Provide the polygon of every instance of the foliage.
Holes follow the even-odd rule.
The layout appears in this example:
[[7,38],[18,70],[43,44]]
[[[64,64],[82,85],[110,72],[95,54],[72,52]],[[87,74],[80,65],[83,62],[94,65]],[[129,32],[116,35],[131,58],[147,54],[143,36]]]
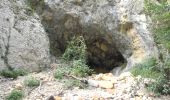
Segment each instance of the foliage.
[[[169,53],[165,51],[166,52],[162,52],[162,57],[164,58],[161,58],[161,62],[160,60],[157,66],[157,69],[159,69],[162,75],[158,76],[158,78],[157,78],[155,83],[150,84],[148,88],[150,89],[148,90],[151,90],[158,94],[166,94],[166,95],[170,94],[170,57]],[[162,51],[164,51],[163,49]]]
[[[63,53],[62,59],[67,62],[64,66],[59,66],[56,70],[54,76],[57,79],[63,79],[64,77],[64,76],[68,75],[72,75],[78,77],[85,77],[93,72],[86,63],[87,57],[86,46],[84,38],[81,36],[77,37],[73,37],[73,39],[69,42],[64,54]],[[77,86],[75,87],[80,87],[82,88],[86,86],[81,82],[79,80],[73,79],[69,79],[72,77],[68,77],[66,78],[70,78],[66,80],[68,81],[65,81],[65,87],[67,88],[71,88]]]
[[27,0],[27,2],[31,9],[32,8],[33,10],[37,10],[35,9],[39,6],[43,6],[44,4],[44,0]]
[[87,49],[84,38],[81,36],[77,37],[73,37],[73,39],[69,42],[64,54],[63,54],[62,58],[67,61],[80,60],[82,60],[84,63],[86,60],[87,53],[86,50]]
[[155,62],[157,63],[151,63],[154,62],[149,60],[145,62],[144,62],[134,69],[132,71],[133,74],[136,75],[141,75],[144,77],[154,78],[156,81],[148,85],[148,89],[156,93],[157,94],[166,94],[166,95],[170,94],[170,57],[169,53],[170,47],[170,5],[167,4],[169,3],[163,2],[159,3],[151,2],[151,0],[146,0],[145,5],[145,10],[146,14],[150,15],[152,19],[153,23],[152,26],[152,30],[154,34],[154,38],[156,42],[158,47],[159,47],[160,55],[159,59]]
[[84,83],[83,85],[79,80],[72,79],[68,79],[70,80],[66,80],[65,83],[65,88],[68,89],[69,89],[73,87],[77,87],[82,88],[86,87]]
[[146,14],[150,15],[153,21],[152,30],[155,34],[154,33],[155,37],[155,41],[157,42],[157,45],[163,44],[165,48],[169,49],[170,51],[170,5],[167,4],[169,3],[163,2],[159,3],[161,4],[152,3],[151,0],[145,0],[145,10]]
[[163,94],[170,94],[170,84],[167,82],[169,82],[165,77],[161,76],[160,76],[155,80],[157,81],[151,84],[149,84],[147,88],[149,88],[147,89],[154,92],[158,95]]
[[92,69],[89,69],[89,66],[84,63],[84,62],[80,60],[76,60],[74,61],[73,62],[73,66],[72,67],[71,74],[76,75],[74,76],[84,77],[92,73]]
[[40,80],[37,80],[37,79],[33,77],[29,77],[28,79],[24,80],[24,84],[27,86],[31,87],[35,87],[40,85]]
[[133,71],[131,71],[134,76],[140,75],[146,78],[152,78],[156,79],[158,77],[156,76],[162,75],[159,73],[161,72],[155,69],[156,63],[156,59],[152,58],[149,58],[143,61],[143,62],[136,65],[134,67],[132,70]]
[[54,76],[56,79],[63,79],[65,75],[69,75],[71,72],[71,66],[70,68],[71,64],[69,63],[70,64],[66,63],[62,63],[64,64],[59,65],[55,71]]
[[6,78],[11,78],[15,79],[19,76],[23,76],[27,74],[26,70],[20,69],[13,70],[5,69],[1,71],[0,70],[0,75],[5,77]]
[[24,95],[23,91],[14,89],[15,90],[11,90],[13,91],[6,97],[6,100],[22,100],[24,96]]
[[[81,36],[77,37],[73,37],[73,39],[69,42],[64,54],[63,54],[62,58],[66,61],[68,61],[66,62],[70,61],[70,66],[67,70],[69,69],[70,71],[69,73],[79,77],[84,77],[92,73],[92,71],[86,63],[87,57],[86,46],[84,38]],[[64,73],[60,72],[58,73],[59,75],[60,76]]]

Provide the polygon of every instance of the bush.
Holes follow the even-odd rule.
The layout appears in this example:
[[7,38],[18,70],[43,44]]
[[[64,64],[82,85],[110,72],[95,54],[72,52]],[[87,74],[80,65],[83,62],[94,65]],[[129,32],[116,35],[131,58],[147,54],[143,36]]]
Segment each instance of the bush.
[[146,14],[150,15],[152,19],[153,23],[152,28],[153,33],[154,31],[154,38],[156,42],[160,52],[160,58],[157,64],[158,65],[153,68],[156,69],[160,72],[161,75],[157,75],[156,82],[153,83],[149,85],[148,89],[158,94],[170,94],[170,53],[169,55],[170,47],[170,10],[170,6],[167,2],[163,1],[162,1],[158,4],[155,3],[150,0],[145,0],[145,10]]
[[161,75],[160,71],[155,68],[157,63],[156,64],[156,59],[152,58],[147,58],[147,59],[143,61],[143,62],[136,65],[134,67],[131,71],[134,76],[141,75],[143,77],[147,78],[151,78],[155,79],[160,75]]
[[6,78],[11,78],[15,79],[19,76],[23,76],[27,74],[26,70],[20,69],[12,70],[6,69],[1,71],[0,70],[0,75],[5,77]]
[[22,100],[24,96],[24,95],[23,91],[14,89],[15,90],[11,90],[13,91],[6,97],[6,100]]
[[164,45],[164,47],[170,50],[170,8],[169,10],[170,6],[167,2],[162,2],[159,4],[157,4],[150,1],[152,0],[145,0],[145,12],[149,15],[151,16],[153,22],[152,29],[152,30],[155,34],[154,33],[155,40],[157,43],[157,45],[162,45],[160,44]]
[[66,80],[65,83],[64,87],[67,89],[69,89],[73,87],[77,87],[82,88],[86,87],[86,85],[81,83],[79,80],[69,79],[70,80]]
[[[160,59],[162,60],[158,62],[160,63],[157,64],[157,69],[159,69],[161,73],[161,75],[157,76],[158,78],[157,77],[156,82],[149,85],[148,89],[156,93],[157,94],[163,94],[167,95],[170,94],[170,56],[168,52],[164,53],[166,52],[162,52],[162,57],[164,57]],[[164,51],[163,49],[162,51]]]
[[71,74],[72,74],[79,77],[84,77],[92,73],[93,70],[89,68],[89,66],[85,64],[85,63],[80,60],[76,60],[74,61],[73,62],[73,66],[72,67]]
[[164,94],[168,94],[166,95],[170,94],[170,87],[169,80],[168,80],[164,77],[162,76],[158,76],[160,77],[156,79],[156,82],[149,84],[147,88],[148,88],[148,90],[152,91],[158,95]]
[[[69,70],[69,74],[70,74],[80,77],[84,77],[92,73],[92,71],[86,63],[87,57],[86,46],[84,38],[81,36],[77,37],[73,37],[73,39],[69,42],[64,54],[63,54],[62,58],[66,61],[68,62],[69,60],[70,64],[69,62],[70,67],[66,67],[68,68],[65,70]],[[57,74],[56,72],[56,77],[61,78],[65,72],[59,71],[59,69]]]
[[28,79],[24,80],[24,84],[29,87],[35,87],[40,85],[40,80],[38,80],[33,77],[29,77]]
[[62,57],[64,60],[68,61],[79,60],[83,60],[81,61],[86,62],[87,56],[86,48],[87,50],[84,38],[81,36],[78,37],[73,37],[73,39],[69,42],[67,47]]
[[67,64],[63,63],[65,64],[58,66],[56,70],[55,69],[54,77],[57,79],[63,79],[65,75],[69,75],[71,72],[71,66],[73,65]]

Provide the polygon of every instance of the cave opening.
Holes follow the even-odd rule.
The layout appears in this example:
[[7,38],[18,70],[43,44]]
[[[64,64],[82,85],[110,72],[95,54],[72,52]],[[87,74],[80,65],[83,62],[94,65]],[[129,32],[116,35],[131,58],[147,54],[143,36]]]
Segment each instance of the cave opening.
[[113,43],[109,44],[107,40],[102,37],[94,39],[96,41],[93,41],[89,42],[89,39],[87,43],[86,41],[87,49],[87,55],[88,53],[87,59],[87,63],[90,68],[94,70],[95,73],[111,73],[109,72],[113,73],[114,69],[118,68],[120,69],[124,69],[122,68],[126,67],[127,63],[126,59],[123,56],[118,50]]
[[[120,69],[124,69],[122,68],[126,67],[127,62],[126,61],[121,54],[117,54],[119,55],[116,57],[111,55],[107,58],[104,58],[100,59],[102,58],[97,58],[94,56],[92,57],[96,58],[94,61],[93,58],[89,57],[88,58],[87,63],[90,68],[90,69],[95,70],[93,71],[97,74],[102,73],[115,73],[114,70],[115,69],[119,68]],[[97,63],[96,61],[97,60]]]

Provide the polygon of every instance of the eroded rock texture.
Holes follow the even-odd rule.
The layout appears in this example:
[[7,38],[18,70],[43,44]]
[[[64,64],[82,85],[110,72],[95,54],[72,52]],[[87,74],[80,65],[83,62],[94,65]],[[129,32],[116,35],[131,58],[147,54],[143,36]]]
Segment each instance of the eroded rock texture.
[[128,69],[130,66],[143,60],[147,56],[152,56],[156,54],[156,50],[151,34],[148,30],[148,20],[144,13],[143,9],[144,5],[144,0],[84,0],[46,0],[37,7],[35,7],[38,3],[34,0],[33,6],[34,6],[41,17],[43,26],[45,27],[49,36],[51,48],[51,53],[56,56],[59,52],[63,52],[66,47],[67,41],[72,37],[76,35],[83,35],[86,41],[87,46],[88,50],[89,63],[96,66],[102,66],[110,69],[115,67],[126,65]]
[[[5,23],[5,25],[1,24],[1,27],[6,27],[5,31],[1,28],[2,35],[1,36],[2,38],[0,43],[1,49],[0,47],[2,57],[0,61],[2,64],[6,63],[3,57],[8,58],[8,63],[12,66],[22,66],[33,65],[35,66],[41,64],[48,58],[48,39],[50,44],[50,51],[51,55],[57,56],[63,53],[67,45],[67,42],[74,36],[83,35],[86,41],[87,48],[88,54],[88,61],[91,66],[101,66],[109,70],[120,66],[124,66],[124,70],[129,69],[133,65],[141,61],[148,56],[153,56],[158,53],[156,53],[156,47],[154,46],[154,42],[152,38],[152,34],[148,30],[148,24],[149,20],[145,15],[143,10],[144,4],[144,0],[29,0],[30,4],[29,7],[38,14],[41,20],[38,20],[38,17],[32,16],[28,16],[29,10],[25,8],[21,10],[14,12],[14,9],[12,7],[18,7],[18,5],[24,5],[19,2],[15,3],[17,6],[12,5],[11,9],[11,0],[6,2],[10,4],[4,4],[8,7],[1,7],[1,23]],[[3,19],[5,15],[9,17],[7,21]],[[4,10],[9,10],[10,13],[6,15],[6,11]],[[45,35],[44,29],[47,31]],[[6,3],[5,0],[1,3]],[[6,56],[6,51],[9,52]],[[7,51],[6,47],[9,48]],[[48,35],[48,38],[45,36]],[[43,30],[42,25],[44,28]]]
[[27,3],[23,0],[1,0],[0,3],[0,69],[3,69],[8,67],[15,68],[21,68],[26,69],[30,71],[37,71],[41,69],[39,68],[45,67],[47,63],[48,65],[49,55],[49,41],[43,28],[38,17],[39,16],[35,16],[31,15],[30,8],[25,4]]

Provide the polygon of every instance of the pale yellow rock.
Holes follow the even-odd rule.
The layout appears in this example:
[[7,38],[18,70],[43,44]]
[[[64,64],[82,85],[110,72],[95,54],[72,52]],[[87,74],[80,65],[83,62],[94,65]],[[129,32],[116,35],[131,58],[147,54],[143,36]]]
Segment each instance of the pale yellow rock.
[[137,91],[137,94],[140,96],[144,96],[145,94],[141,91]]
[[105,100],[100,98],[103,98],[97,95],[96,95],[92,97],[91,96],[92,100]]
[[99,87],[106,89],[112,89],[114,86],[112,82],[108,81],[100,81],[99,83]]
[[23,85],[21,83],[17,83],[16,85],[15,83],[15,89],[22,90],[23,89]]
[[96,80],[102,80],[103,74],[98,74],[100,75],[97,75],[93,78]]
[[112,78],[110,81],[114,84],[118,82],[117,79],[118,78]]
[[135,97],[135,100],[142,100],[142,98],[140,97]]
[[54,99],[57,100],[62,100],[62,97],[58,96],[55,96]]
[[133,75],[129,72],[125,72],[123,73],[119,76],[119,80],[124,80],[128,77],[132,77]]
[[114,78],[112,77],[108,77],[110,76],[103,75],[102,80],[110,81]]
[[115,93],[115,89],[107,89],[106,91],[110,94],[114,94]]

